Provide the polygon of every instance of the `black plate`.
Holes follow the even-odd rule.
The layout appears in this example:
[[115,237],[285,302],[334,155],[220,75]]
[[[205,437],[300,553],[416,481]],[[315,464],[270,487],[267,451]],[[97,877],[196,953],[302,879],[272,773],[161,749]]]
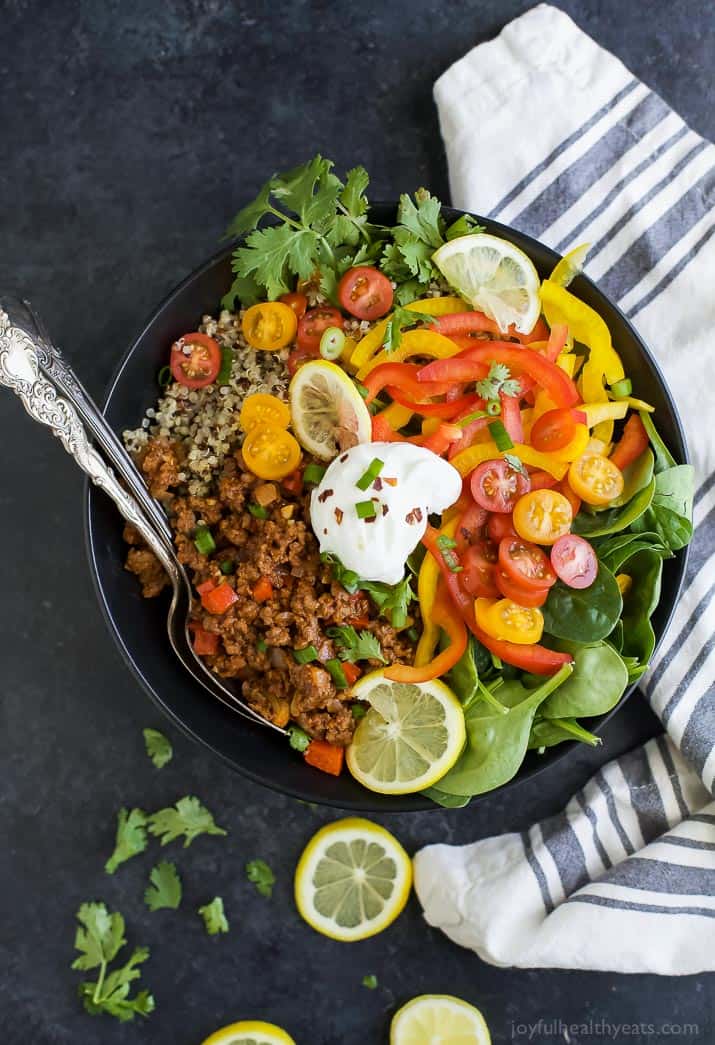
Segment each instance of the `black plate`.
[[[411,811],[438,807],[421,796],[389,797],[367,792],[346,773],[336,780],[307,766],[282,737],[238,718],[194,684],[171,653],[165,633],[166,597],[143,601],[135,578],[122,568],[126,552],[121,538],[122,524],[114,507],[102,493],[89,487],[86,499],[86,536],[89,561],[99,600],[112,634],[131,670],[153,699],[176,725],[251,780],[302,799],[363,812]],[[231,281],[230,245],[199,267],[161,302],[121,361],[106,394],[104,413],[115,432],[136,427],[157,396],[156,373],[167,362],[168,348],[178,336],[196,327],[203,313],[215,313]],[[655,423],[677,461],[688,460],[683,428],[662,376],[646,346],[618,308],[585,276],[578,276],[571,289],[606,320],[637,395],[655,405]],[[659,643],[675,607],[684,574],[686,555],[683,551],[664,564],[661,601],[652,620]],[[487,230],[512,241],[531,257],[542,278],[548,275],[560,256],[527,235],[480,217]],[[569,743],[548,750],[542,757],[531,751],[510,786],[554,764],[577,746]],[[396,205],[377,204],[371,210],[376,222],[393,223]],[[586,722],[589,729],[598,732],[614,711]],[[447,221],[455,220],[463,212],[444,208]],[[631,685],[621,700],[625,700],[635,687]]]

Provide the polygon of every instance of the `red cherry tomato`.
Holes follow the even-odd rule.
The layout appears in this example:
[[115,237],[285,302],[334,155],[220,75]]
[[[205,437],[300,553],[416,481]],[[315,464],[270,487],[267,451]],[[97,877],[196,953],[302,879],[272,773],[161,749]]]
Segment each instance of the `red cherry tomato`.
[[549,588],[556,582],[556,576],[546,555],[541,548],[518,537],[512,538],[506,537],[499,543],[499,569],[505,573],[520,586],[531,590]]
[[551,549],[551,563],[557,575],[567,586],[577,589],[584,589],[590,586],[596,578],[598,571],[598,561],[594,550],[588,541],[576,535],[568,534],[559,538],[553,545]]
[[470,595],[474,597],[498,597],[499,593],[495,581],[495,572],[497,560],[497,548],[493,543],[485,539],[480,539],[474,544],[470,545],[460,557],[464,570],[458,575],[462,588]]
[[512,511],[518,499],[530,490],[529,477],[511,467],[509,463],[502,459],[484,461],[472,473],[470,481],[471,492],[474,499],[480,506],[490,511],[505,514]]
[[174,380],[191,389],[202,388],[214,382],[221,368],[222,355],[219,343],[208,335],[198,332],[183,335],[171,348],[170,367]]
[[297,338],[298,349],[303,349],[318,353],[322,335],[328,327],[335,327],[342,329],[344,325],[344,320],[339,310],[332,307],[321,307],[308,310],[298,323]]
[[392,308],[393,298],[393,290],[390,280],[382,273],[373,267],[359,266],[348,270],[342,277],[338,286],[338,298],[343,309],[359,319],[373,321],[385,315]]
[[455,535],[457,553],[461,554],[468,545],[475,543],[477,539],[483,536],[484,526],[487,519],[487,512],[478,505],[472,504],[466,509],[459,522]]
[[540,416],[532,426],[530,438],[531,444],[537,451],[546,453],[562,449],[573,439],[576,431],[576,423],[571,410],[566,408],[550,410]]
[[497,544],[505,537],[517,538],[518,536],[514,528],[511,515],[494,513],[489,516],[487,523],[487,533],[490,539]]
[[305,315],[308,304],[308,300],[305,294],[295,292],[283,294],[279,299],[282,303],[286,304],[292,309],[299,320]]
[[529,608],[537,608],[543,605],[548,595],[548,588],[534,589],[529,589],[518,584],[504,571],[497,567],[495,574],[495,581],[498,589],[502,596],[511,600],[521,606]]
[[310,360],[320,358],[320,354],[319,349],[295,348],[289,355],[286,362],[286,365],[290,376],[293,377],[300,365]]

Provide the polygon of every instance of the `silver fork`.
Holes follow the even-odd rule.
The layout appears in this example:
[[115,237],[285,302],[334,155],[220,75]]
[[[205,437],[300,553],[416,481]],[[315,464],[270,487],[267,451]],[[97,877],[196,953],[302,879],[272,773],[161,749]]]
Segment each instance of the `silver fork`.
[[[49,427],[90,480],[109,495],[124,518],[134,526],[165,569],[172,587],[172,597],[167,617],[167,632],[172,649],[184,667],[198,683],[223,704],[247,719],[284,734],[285,730],[264,718],[242,700],[212,672],[193,649],[188,629],[193,596],[188,576],[175,554],[171,532],[164,512],[148,491],[133,462],[69,366],[47,336],[41,321],[29,304],[11,295],[0,297],[0,382],[17,395],[32,418]],[[125,489],[89,440],[83,419],[129,488]],[[68,398],[57,395],[60,388]]]

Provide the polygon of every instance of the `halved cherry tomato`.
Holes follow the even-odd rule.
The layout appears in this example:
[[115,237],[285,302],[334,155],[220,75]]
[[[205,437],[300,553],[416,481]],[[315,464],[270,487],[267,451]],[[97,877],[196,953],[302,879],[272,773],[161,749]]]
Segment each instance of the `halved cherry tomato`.
[[333,307],[321,307],[308,310],[298,323],[297,330],[297,345],[299,350],[310,350],[318,355],[321,337],[325,330],[330,327],[336,327],[342,330],[344,326],[344,320],[339,310]]
[[513,514],[513,523],[518,535],[525,540],[544,545],[550,545],[569,531],[573,517],[570,503],[564,495],[555,490],[543,489],[526,494],[517,501]]
[[464,551],[468,545],[473,544],[482,537],[488,514],[481,506],[472,503],[464,512],[460,519],[455,532],[456,550],[459,555]]
[[568,475],[569,483],[576,494],[589,504],[598,506],[607,504],[622,493],[624,482],[623,474],[613,461],[601,454],[588,451],[572,462]]
[[245,399],[239,415],[239,427],[244,431],[248,431],[257,424],[262,423],[273,424],[280,428],[286,429],[290,422],[290,410],[287,404],[276,396],[264,393],[255,393]]
[[202,388],[214,382],[221,368],[222,356],[220,346],[216,340],[200,332],[184,334],[172,347],[170,361],[171,374],[175,381],[191,389]]
[[648,446],[649,440],[646,430],[638,414],[632,414],[625,424],[621,438],[610,455],[610,460],[622,471],[642,454]]
[[551,548],[551,563],[558,577],[568,586],[577,589],[589,588],[596,578],[598,571],[598,562],[596,554],[589,542],[577,535],[568,534],[558,539]]
[[390,280],[381,272],[373,267],[359,266],[348,270],[342,277],[338,286],[338,298],[343,309],[359,319],[373,321],[385,315],[392,308],[393,298],[393,289]]
[[498,556],[500,570],[507,574],[517,585],[530,590],[548,589],[556,583],[556,575],[545,553],[533,543],[517,538],[506,537],[499,544]]
[[494,513],[489,516],[487,523],[487,533],[490,539],[498,545],[504,537],[519,538],[513,526],[512,516],[510,514]]
[[567,475],[562,480],[557,483],[555,488],[564,495],[571,505],[573,518],[575,518],[580,510],[581,506],[581,498],[578,497],[569,484]]
[[320,358],[319,345],[316,349],[302,348],[295,348],[289,355],[286,364],[290,377],[294,376],[299,367],[304,363],[310,360]]
[[255,304],[247,309],[242,320],[242,332],[249,345],[256,349],[271,351],[281,349],[294,340],[298,325],[296,314],[288,305],[278,301]]
[[531,431],[530,441],[534,448],[541,452],[550,452],[562,449],[572,440],[576,431],[576,424],[571,409],[562,408],[547,411],[535,421]]
[[531,645],[538,642],[543,632],[544,622],[543,616],[538,608],[521,606],[509,599],[499,599],[477,598],[475,605],[476,624],[494,638],[504,641],[512,642],[518,645]]
[[531,590],[521,586],[502,570],[497,567],[495,574],[496,587],[501,595],[524,607],[537,608],[543,605],[548,595],[548,589],[544,588]]
[[306,314],[308,303],[307,295],[297,292],[291,292],[283,295],[279,298],[279,301],[289,306],[294,312],[298,320]]
[[512,512],[516,503],[529,489],[529,479],[520,471],[515,470],[508,462],[502,459],[496,459],[483,462],[471,474],[470,487],[473,498],[480,506],[490,511],[504,514]]
[[254,426],[247,434],[241,448],[243,459],[247,468],[260,478],[271,480],[283,479],[296,469],[300,461],[302,454],[299,444],[291,434],[275,425],[263,423]]
[[481,539],[466,549],[460,557],[463,568],[462,572],[459,576],[459,580],[462,587],[468,594],[474,597],[495,597],[498,593],[495,581],[495,568],[497,561],[497,547],[487,540]]

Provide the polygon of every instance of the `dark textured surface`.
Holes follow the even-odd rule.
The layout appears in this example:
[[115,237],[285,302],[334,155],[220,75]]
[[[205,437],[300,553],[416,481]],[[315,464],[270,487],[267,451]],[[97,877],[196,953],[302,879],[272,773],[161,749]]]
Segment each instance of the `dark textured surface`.
[[[414,899],[397,925],[376,939],[348,947],[319,938],[300,922],[291,899],[291,873],[303,843],[335,814],[306,807],[248,784],[175,734],[175,760],[158,774],[143,754],[141,727],[163,725],[121,662],[99,617],[84,558],[80,528],[80,476],[61,450],[4,395],[0,401],[3,567],[0,858],[0,1039],[4,1045],[154,1042],[158,1045],[196,1045],[216,1025],[250,1015],[277,1020],[305,1045],[382,1045],[397,1004],[422,991],[454,992],[483,1007],[496,1042],[527,1041],[513,1026],[536,1021],[699,1022],[701,1041],[713,1041],[712,980],[494,969],[424,926]],[[431,96],[432,81],[452,61],[530,5],[516,0],[377,4],[319,3],[230,4],[212,0],[33,4],[17,0],[0,4],[0,198],[3,202],[0,281],[29,291],[90,388],[99,394],[121,352],[152,304],[213,248],[226,220],[271,169],[289,165],[320,149],[345,167],[363,161],[373,174],[375,197],[423,183],[447,198],[446,172]],[[710,3],[588,1],[561,5],[681,112],[697,131],[715,138],[712,98],[713,18]],[[153,947],[145,976],[157,999],[157,1012],[146,1026],[121,1026],[80,1013],[70,970],[74,913],[81,900],[100,897],[126,914],[129,939]],[[524,826],[556,810],[597,764],[655,731],[656,724],[638,697],[609,726],[601,752],[584,752],[546,777],[465,811],[383,819],[410,850],[434,841],[462,841]],[[122,802],[155,807],[188,792],[200,795],[230,831],[228,839],[199,839],[189,851],[171,850],[186,880],[183,910],[149,914],[140,900],[154,851],[106,877],[101,867],[112,845],[114,812]],[[209,940],[193,910],[218,892],[224,897],[232,932]],[[270,862],[279,877],[273,898],[267,902],[244,880],[243,863],[258,855]],[[600,1035],[562,1034],[554,1028],[533,1035],[539,1042],[610,1040]],[[368,971],[380,977],[376,992],[359,986]],[[662,1031],[628,1040],[666,1041]]]

